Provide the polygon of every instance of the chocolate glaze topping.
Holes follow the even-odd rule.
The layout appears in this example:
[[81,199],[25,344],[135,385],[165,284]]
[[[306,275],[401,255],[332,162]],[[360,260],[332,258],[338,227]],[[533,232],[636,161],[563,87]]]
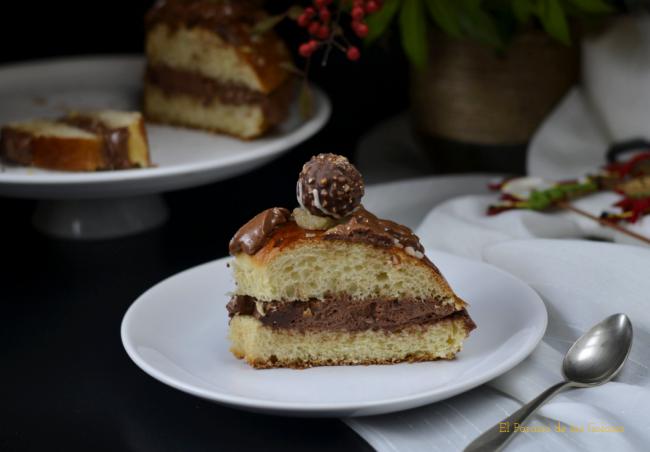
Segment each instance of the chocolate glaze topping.
[[229,252],[233,255],[243,252],[250,255],[254,254],[261,249],[277,227],[289,221],[290,217],[290,213],[287,209],[274,207],[266,210],[257,215],[252,219],[240,228],[231,240],[229,246]]
[[363,242],[382,247],[390,247],[395,246],[404,249],[405,252],[415,257],[422,258],[424,249],[420,242],[418,237],[407,227],[391,221],[390,220],[380,219],[360,206],[357,210],[338,225],[324,232],[323,238],[327,240],[341,240]]
[[246,315],[253,316],[269,327],[281,329],[328,331],[357,331],[372,330],[397,331],[413,325],[428,325],[446,318],[452,319],[459,315],[464,319],[469,330],[474,329],[475,325],[464,310],[455,312],[453,305],[443,304],[437,300],[425,301],[404,299],[396,300],[377,298],[359,301],[346,296],[327,297],[322,300],[283,302],[279,301],[260,303],[262,312],[257,309],[255,297],[238,295],[233,297],[226,307],[231,318],[235,315]]
[[173,28],[180,26],[185,26],[189,28],[198,27],[208,29],[217,33],[225,40],[234,44],[248,41],[248,34],[243,25],[252,26],[265,17],[265,13],[259,6],[259,2],[247,0],[158,0],[145,16],[145,26],[150,28],[159,23],[164,23]]
[[364,193],[364,181],[358,170],[343,156],[332,154],[319,154],[304,165],[298,179],[296,193],[299,204],[313,215],[329,217],[338,219],[352,212],[359,206]]
[[354,213],[339,221],[337,225],[324,231],[302,229],[293,222],[287,209],[279,208],[269,209],[259,214],[242,227],[235,235],[230,243],[230,253],[234,255],[241,252],[251,255],[256,253],[260,249],[272,238],[278,227],[287,222],[292,222],[294,231],[290,235],[306,239],[339,240],[364,243],[385,248],[396,247],[402,249],[408,254],[432,265],[424,255],[424,249],[416,235],[407,227],[388,220],[380,219],[360,206]]

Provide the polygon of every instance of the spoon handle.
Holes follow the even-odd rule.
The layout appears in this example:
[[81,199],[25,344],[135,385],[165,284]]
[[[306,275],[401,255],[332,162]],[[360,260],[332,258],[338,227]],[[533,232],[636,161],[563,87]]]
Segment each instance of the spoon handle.
[[484,432],[465,448],[463,452],[491,452],[501,450],[514,436],[519,430],[515,428],[515,424],[523,426],[525,421],[530,417],[549,399],[558,393],[571,386],[571,382],[564,381],[549,388],[542,393],[537,397],[516,411],[511,415]]

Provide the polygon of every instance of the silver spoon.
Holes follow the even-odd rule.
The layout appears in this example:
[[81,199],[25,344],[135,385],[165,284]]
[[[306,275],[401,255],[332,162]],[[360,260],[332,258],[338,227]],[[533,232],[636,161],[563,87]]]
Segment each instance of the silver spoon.
[[505,423],[511,427],[516,423],[523,426],[525,421],[533,415],[547,400],[566,389],[591,387],[606,383],[618,374],[627,358],[632,344],[633,332],[631,322],[625,314],[614,314],[597,324],[575,341],[564,357],[562,371],[566,380],[549,388],[532,401],[522,407],[511,415],[482,434],[465,448],[465,452],[487,451],[491,452],[501,450],[514,436],[516,430],[512,427],[500,432],[500,424]]

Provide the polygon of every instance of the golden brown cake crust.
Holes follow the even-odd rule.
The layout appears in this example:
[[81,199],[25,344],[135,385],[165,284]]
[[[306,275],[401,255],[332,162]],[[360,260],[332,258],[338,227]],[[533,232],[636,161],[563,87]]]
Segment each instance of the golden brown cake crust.
[[296,360],[281,361],[263,360],[248,359],[243,355],[233,351],[233,355],[239,359],[244,359],[248,364],[257,369],[288,368],[301,370],[313,367],[328,366],[333,366],[374,365],[379,365],[396,364],[406,362],[410,363],[423,362],[442,360],[451,360],[455,359],[455,354],[450,354],[445,357],[438,357],[432,354],[428,354],[408,355],[402,358],[378,360],[349,361],[343,360],[314,360],[310,361]]
[[3,157],[12,162],[22,165],[49,169],[69,171],[94,171],[102,168],[104,164],[103,153],[103,142],[98,138],[83,138],[69,137],[63,138],[48,136],[35,136],[28,132],[24,132],[10,126],[6,126],[1,130],[0,149]]

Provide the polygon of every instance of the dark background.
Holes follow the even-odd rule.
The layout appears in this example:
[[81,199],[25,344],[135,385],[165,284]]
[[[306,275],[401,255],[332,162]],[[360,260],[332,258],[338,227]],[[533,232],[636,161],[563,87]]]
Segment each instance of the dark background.
[[[243,177],[164,195],[172,216],[162,228],[120,240],[81,242],[51,239],[35,232],[30,223],[35,201],[0,198],[0,355],[0,450],[132,451],[297,450],[371,449],[339,420],[311,420],[274,417],[246,413],[219,406],[173,390],[147,376],[132,363],[121,346],[119,331],[122,316],[134,299],[153,284],[184,269],[226,255],[228,240],[240,225],[256,213],[271,206],[295,206],[294,183],[303,162],[318,152],[333,152],[351,156],[359,137],[377,122],[407,108],[408,65],[392,43],[364,51],[359,63],[349,63],[336,51],[326,68],[316,68],[309,77],[327,91],[334,105],[332,118],[323,131],[276,161]],[[141,53],[143,48],[143,16],[151,1],[114,0],[101,2],[4,2],[0,8],[0,63],[87,54]],[[304,37],[290,25],[280,31],[296,45]]]

